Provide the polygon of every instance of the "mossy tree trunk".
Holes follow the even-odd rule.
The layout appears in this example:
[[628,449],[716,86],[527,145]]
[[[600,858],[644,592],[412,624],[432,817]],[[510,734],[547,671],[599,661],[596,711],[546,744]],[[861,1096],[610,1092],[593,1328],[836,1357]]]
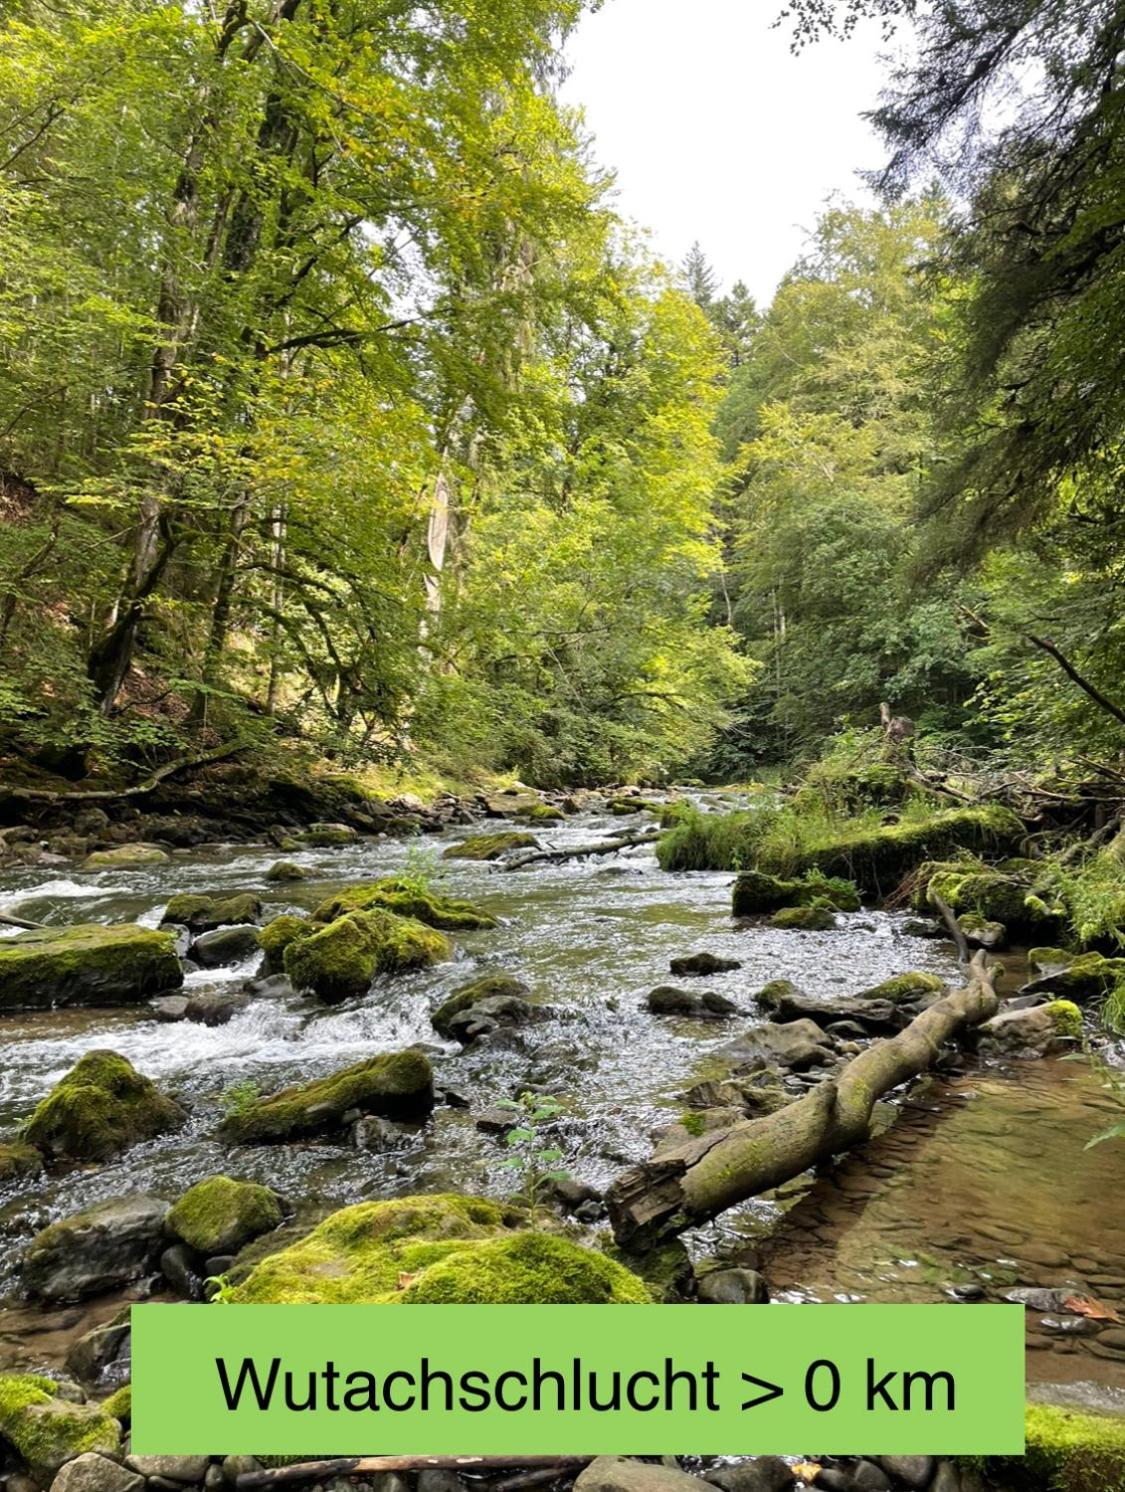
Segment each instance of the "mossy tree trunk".
[[617,1176],[606,1195],[615,1236],[624,1248],[638,1248],[712,1218],[728,1208],[797,1175],[866,1139],[873,1107],[881,1096],[929,1068],[949,1040],[965,1027],[978,1024],[995,1014],[999,1004],[984,953],[978,953],[969,967],[968,985],[931,1005],[897,1036],[868,1047],[835,1077],[822,1082],[804,1098],[776,1112],[705,1134]]

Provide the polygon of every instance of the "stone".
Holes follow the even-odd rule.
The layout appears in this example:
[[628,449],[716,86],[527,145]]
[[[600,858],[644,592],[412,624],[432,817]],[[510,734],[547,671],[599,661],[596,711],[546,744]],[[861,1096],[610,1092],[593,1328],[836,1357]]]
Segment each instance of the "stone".
[[228,1455],[222,1460],[221,1467],[225,1480],[233,1486],[240,1475],[256,1473],[262,1469],[261,1463],[257,1457],[248,1455]]
[[189,997],[185,995],[175,995],[162,997],[152,1000],[150,1007],[152,1012],[157,1020],[166,1023],[174,1023],[187,1019]]
[[935,1460],[933,1456],[910,1455],[881,1455],[875,1458],[884,1471],[916,1492],[920,1492],[929,1485],[935,1470]]
[[890,1492],[892,1484],[890,1479],[880,1466],[869,1460],[860,1460],[854,1467],[851,1474],[853,1486],[863,1492]]
[[433,1468],[420,1471],[417,1476],[416,1492],[466,1492],[466,1484],[456,1472],[450,1469]]
[[191,995],[187,1000],[184,1013],[186,1019],[212,1028],[228,1024],[233,1017],[250,1006],[250,997],[244,993],[227,993],[216,991]]
[[312,824],[305,830],[298,833],[295,838],[301,844],[317,848],[328,848],[350,844],[356,841],[359,837],[356,829],[348,824],[327,822],[318,822]]
[[0,941],[0,1012],[77,1006],[98,1007],[133,1004],[178,988],[184,980],[175,949],[175,935],[168,931],[156,931],[133,924],[81,924],[26,931]]
[[366,994],[377,974],[394,974],[429,966],[450,956],[453,949],[443,933],[411,918],[401,917],[382,908],[343,916],[307,936],[300,937],[284,948],[283,965],[296,990],[308,990],[327,1004]]
[[786,907],[807,906],[814,902],[825,902],[831,909],[848,912],[860,911],[861,902],[858,889],[852,882],[839,878],[828,878],[814,871],[804,878],[788,880],[755,870],[739,874],[732,891],[732,916],[739,917],[775,912]]
[[141,843],[131,843],[107,850],[95,851],[87,856],[80,867],[85,871],[142,868],[171,863],[171,857],[166,850],[156,845]]
[[0,1187],[13,1182],[32,1179],[42,1171],[44,1162],[43,1157],[39,1150],[33,1146],[16,1141],[8,1143],[0,1142]]
[[989,950],[1003,949],[1007,942],[1007,930],[1004,924],[989,920],[974,912],[960,914],[956,920],[969,946]]
[[203,1278],[196,1268],[195,1257],[183,1244],[174,1244],[162,1252],[159,1262],[161,1273],[176,1295],[185,1300],[199,1300],[203,1298]]
[[647,1007],[653,1014],[690,1016],[703,1019],[723,1018],[739,1012],[735,1002],[713,991],[696,992],[683,990],[670,986],[661,986],[649,992],[646,998]]
[[699,1492],[700,1480],[678,1470],[619,1457],[604,1456],[596,1459],[582,1471],[574,1484],[574,1492]]
[[204,969],[236,964],[258,953],[260,949],[258,928],[251,924],[219,928],[202,934],[193,941],[190,954]]
[[144,1477],[104,1455],[94,1452],[86,1452],[65,1463],[56,1474],[51,1484],[51,1492],[143,1492]]
[[360,884],[335,893],[319,905],[312,914],[313,922],[330,923],[353,912],[365,912],[380,908],[417,921],[427,926],[449,931],[491,929],[499,925],[496,918],[468,901],[446,897],[421,889],[413,881],[397,878],[386,878],[377,882]]
[[126,1460],[126,1466],[148,1478],[157,1477],[178,1484],[189,1484],[201,1482],[210,1462],[209,1456],[129,1456]]
[[106,1161],[134,1144],[180,1127],[187,1117],[182,1107],[160,1091],[152,1081],[136,1071],[125,1058],[109,1050],[96,1050],[86,1053],[39,1104],[24,1127],[24,1139],[53,1161]]
[[521,1026],[548,1019],[552,1013],[549,1007],[533,1005],[526,1000],[515,996],[496,996],[479,1000],[452,1016],[447,1023],[448,1034],[454,1039],[466,1045],[499,1029]]
[[433,1026],[442,1035],[450,1038],[453,1034],[452,1021],[460,1013],[481,1001],[502,997],[512,997],[523,999],[530,993],[528,986],[514,976],[501,972],[495,972],[482,975],[458,987],[432,1011],[430,1018]]
[[779,1456],[759,1456],[736,1464],[714,1468],[704,1474],[704,1479],[724,1492],[780,1492],[793,1485],[796,1479],[793,1468]]
[[390,1153],[401,1148],[409,1142],[409,1135],[400,1127],[373,1114],[357,1120],[352,1130],[352,1143],[356,1148],[379,1154]]
[[835,914],[829,905],[815,903],[805,906],[786,907],[774,913],[770,920],[770,926],[777,929],[816,932],[833,930],[837,925]]
[[83,1383],[98,1384],[107,1376],[107,1371],[115,1364],[129,1360],[131,1353],[131,1336],[129,1310],[126,1306],[107,1322],[96,1326],[73,1342],[67,1352],[65,1363],[68,1372]]
[[1027,1008],[1003,1010],[979,1028],[979,1039],[983,1045],[1005,1054],[1044,1057],[1073,1049],[1082,1037],[1082,1016],[1078,1007],[1068,1000],[1056,1000],[1046,1004]]
[[276,862],[267,870],[265,879],[272,883],[284,883],[301,881],[308,878],[308,872],[296,862],[282,860]]
[[343,1131],[355,1116],[372,1113],[391,1118],[421,1118],[430,1112],[434,1104],[432,1069],[425,1054],[415,1049],[372,1057],[325,1077],[257,1099],[244,1109],[228,1114],[219,1129],[222,1138],[241,1144],[273,1143],[310,1135]]
[[744,1268],[726,1268],[708,1271],[699,1278],[697,1292],[698,1298],[702,1303],[719,1304],[767,1304],[769,1299],[768,1287],[764,1278],[756,1271]]
[[86,1452],[116,1453],[120,1444],[121,1425],[98,1406],[75,1400],[67,1394],[65,1385],[35,1374],[0,1374],[0,1438],[8,1442],[32,1469],[33,1474],[54,1472],[66,1462]]
[[798,1072],[833,1061],[834,1053],[830,1040],[814,1021],[803,1019],[784,1024],[771,1023],[754,1027],[722,1049],[722,1054],[736,1064],[760,1067],[775,1065]]
[[234,894],[206,895],[190,893],[173,896],[168,902],[162,916],[162,925],[185,925],[193,934],[201,934],[227,926],[259,922],[262,912],[261,900],[253,892],[243,892]]
[[34,1237],[23,1262],[23,1282],[31,1293],[51,1301],[77,1300],[116,1289],[150,1271],[160,1254],[167,1204],[147,1195],[135,1195],[107,1201],[50,1225]]
[[539,849],[539,841],[531,833],[515,832],[498,832],[496,833],[475,835],[448,847],[442,854],[445,859],[457,858],[486,861],[495,860],[516,849]]
[[670,960],[670,971],[678,977],[695,976],[706,976],[738,970],[742,966],[740,961],[715,955],[707,951],[690,954]]

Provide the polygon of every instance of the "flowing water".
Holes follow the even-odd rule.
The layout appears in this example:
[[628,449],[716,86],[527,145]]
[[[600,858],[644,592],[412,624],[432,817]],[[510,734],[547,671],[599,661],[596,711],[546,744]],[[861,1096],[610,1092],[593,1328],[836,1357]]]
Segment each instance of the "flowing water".
[[[648,845],[613,855],[507,873],[488,863],[436,860],[442,893],[470,898],[501,919],[499,929],[455,935],[456,958],[444,966],[380,984],[365,998],[329,1009],[292,994],[258,996],[224,1027],[160,1023],[147,1010],[84,1010],[7,1016],[0,1024],[0,1135],[6,1135],[85,1051],[111,1046],[191,1108],[183,1131],[134,1148],[112,1164],[0,1194],[0,1294],[17,1290],[19,1257],[30,1236],[47,1222],[106,1198],[143,1190],[172,1200],[197,1179],[222,1171],[269,1183],[287,1198],[303,1223],[350,1202],[443,1187],[499,1194],[511,1185],[498,1140],[475,1129],[473,1114],[528,1084],[544,1084],[566,1101],[562,1142],[572,1176],[599,1185],[650,1151],[652,1134],[680,1112],[679,1093],[715,1068],[714,1052],[757,1017],[751,996],[767,980],[787,977],[803,988],[847,996],[906,969],[930,970],[953,982],[958,972],[951,946],[904,935],[901,915],[868,911],[842,917],[832,933],[795,933],[731,922],[728,873],[662,874]],[[781,1255],[775,1283],[794,1298],[940,1298],[954,1268],[998,1267],[1022,1244],[1021,1282],[1034,1273],[1032,1244],[1066,1237],[1067,1259],[1098,1264],[1078,1281],[1106,1297],[1125,1268],[1108,1214],[1125,1196],[1125,1145],[1104,1145],[1083,1163],[1083,1144],[1099,1123],[1097,1082],[1073,1064],[1025,1064],[1018,1074],[991,1073],[972,1084],[977,1098],[934,1102],[920,1127],[916,1110],[879,1144],[893,1148],[874,1165],[905,1213],[874,1206],[870,1194],[849,1191],[845,1177],[866,1174],[868,1155],[846,1163],[833,1205],[806,1195],[783,1225],[806,1243],[803,1255]],[[310,879],[279,886],[264,879],[278,853],[271,847],[227,847],[176,853],[169,864],[132,871],[10,874],[0,885],[0,909],[50,923],[135,919],[154,926],[173,892],[253,890],[268,916],[311,908],[338,886],[394,874],[420,854],[416,844],[380,839],[293,855]],[[249,1080],[267,1092],[415,1042],[430,1050],[439,1083],[462,1091],[471,1107],[441,1106],[389,1156],[322,1142],[229,1151],[213,1138],[224,1090]],[[463,1050],[436,1039],[427,1014],[453,987],[490,968],[517,974],[553,1015],[542,1023]],[[742,969],[707,980],[707,987],[736,999],[746,1016],[708,1023],[652,1016],[643,999],[653,985],[670,982],[669,959],[701,948],[741,960]],[[0,1312],[0,1366],[53,1359],[68,1336],[112,1312],[118,1302],[105,1300],[48,1316],[13,1299]],[[791,1198],[761,1199],[734,1211],[694,1241],[697,1248],[775,1225]],[[981,1225],[994,1205],[981,1167],[1006,1174],[1005,1153],[1027,1130],[1019,1177],[992,1241]],[[583,814],[539,834],[561,849],[649,822]],[[188,975],[188,989],[237,988],[255,971],[252,959],[238,968]],[[1092,1352],[1092,1339],[1073,1337],[1074,1351],[1097,1362],[1102,1382],[1125,1382],[1125,1365]],[[1033,1352],[1031,1371],[1077,1380],[1066,1352]],[[963,1265],[952,1242],[937,1269],[925,1262],[968,1229],[973,1257]],[[850,1242],[861,1223],[869,1273],[857,1282]],[[422,842],[427,857],[474,830],[452,829]],[[942,1163],[911,1182],[918,1147]],[[1053,1121],[1018,1106],[1045,1093]],[[877,1264],[884,1257],[917,1260],[884,1278]],[[974,1114],[970,1144],[950,1116]],[[808,1258],[807,1276],[787,1267],[799,1256]],[[1060,1270],[1042,1265],[1044,1283]]]

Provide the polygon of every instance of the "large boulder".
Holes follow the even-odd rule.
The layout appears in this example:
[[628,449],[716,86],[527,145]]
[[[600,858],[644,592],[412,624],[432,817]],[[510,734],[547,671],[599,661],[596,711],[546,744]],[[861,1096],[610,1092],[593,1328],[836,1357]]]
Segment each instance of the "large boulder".
[[187,1119],[184,1109],[133,1068],[126,1058],[107,1049],[88,1052],[39,1104],[23,1128],[23,1138],[53,1161],[106,1161],[133,1145],[179,1127]]
[[836,910],[847,912],[858,911],[861,904],[858,890],[853,882],[840,878],[829,878],[814,872],[797,879],[787,879],[769,875],[757,869],[739,874],[732,891],[732,914],[736,917],[746,917],[824,901]]
[[430,1019],[433,1026],[442,1035],[448,1037],[453,1034],[451,1023],[455,1017],[479,1002],[499,998],[524,999],[530,992],[527,986],[516,977],[499,972],[482,975],[467,983],[458,987],[432,1011]]
[[133,924],[85,924],[67,927],[34,929],[0,941],[0,1012],[68,1006],[110,1006],[136,1003],[179,987],[184,979],[175,950],[175,935],[168,931],[156,931]]
[[284,968],[296,989],[309,991],[328,1004],[365,994],[377,974],[393,974],[428,966],[450,956],[451,946],[444,934],[421,923],[382,909],[351,913],[332,922],[319,931],[290,943],[283,955]]
[[60,1470],[51,1485],[51,1492],[143,1492],[145,1480],[141,1474],[98,1452],[86,1452],[67,1462]]
[[1103,1000],[1125,979],[1125,958],[1105,957],[1095,952],[1071,957],[1064,967],[1052,966],[1049,972],[1023,986],[1021,993],[1050,993],[1079,1004]]
[[498,859],[510,851],[526,848],[539,849],[539,841],[530,833],[512,831],[475,835],[448,847],[443,853],[443,858],[458,858],[472,860],[489,861]]
[[640,1279],[606,1256],[550,1234],[513,1231],[518,1217],[500,1203],[456,1195],[431,1195],[353,1205],[330,1216],[305,1238],[260,1262],[231,1296],[239,1303],[432,1304],[473,1303],[647,1303],[651,1298]]
[[167,1204],[149,1196],[138,1195],[114,1199],[51,1224],[34,1237],[23,1262],[23,1281],[30,1293],[51,1301],[76,1300],[110,1291],[140,1277],[153,1267],[162,1247]]
[[265,956],[264,971],[268,974],[283,972],[285,951],[293,943],[318,931],[318,927],[307,918],[292,914],[283,914],[276,917],[263,927],[258,929],[258,943]]
[[390,878],[371,883],[360,884],[334,894],[319,905],[313,913],[313,920],[322,923],[331,922],[350,913],[382,908],[407,918],[412,918],[430,927],[451,931],[495,928],[498,924],[496,918],[467,901],[445,897],[423,890],[408,880]]
[[753,1027],[720,1051],[722,1055],[741,1067],[759,1068],[775,1066],[798,1072],[830,1063],[836,1056],[831,1039],[812,1019],[798,1019],[786,1024],[769,1024]]
[[82,870],[125,869],[143,868],[170,863],[171,857],[166,850],[156,845],[138,842],[119,846],[111,849],[96,851],[86,856],[82,866]]
[[224,926],[259,922],[261,915],[261,902],[253,892],[217,895],[208,895],[188,893],[173,896],[168,902],[162,917],[162,924],[186,926],[194,933],[204,933]]
[[1078,1006],[1067,1000],[1056,1000],[1043,1005],[1004,1010],[978,1028],[980,1041],[1000,1053],[1015,1056],[1048,1056],[1074,1049],[1082,1038],[1082,1016]]
[[68,1461],[87,1452],[117,1453],[120,1447],[121,1426],[98,1406],[76,1401],[66,1396],[59,1382],[33,1374],[0,1374],[0,1436],[12,1446],[36,1474],[52,1473]]
[[235,1180],[222,1174],[203,1180],[191,1187],[173,1206],[166,1217],[167,1232],[205,1258],[235,1253],[253,1239],[279,1226],[283,1215],[281,1201],[275,1192],[263,1185]]
[[253,1103],[226,1116],[219,1131],[226,1140],[247,1144],[280,1142],[324,1133],[343,1132],[346,1120],[367,1113],[392,1118],[420,1118],[431,1111],[434,1104],[432,1071],[428,1058],[421,1051],[412,1049],[373,1057],[325,1077],[260,1098]]
[[1034,867],[1033,862],[1021,862],[1017,868],[1005,869],[990,867],[975,860],[922,866],[914,899],[918,910],[930,910],[933,905],[932,896],[940,897],[956,915],[967,914],[983,923],[998,923],[1007,931],[1021,936],[1038,937],[1056,930],[1065,916],[1062,907],[1056,904],[1050,887],[1046,883],[1047,867]]

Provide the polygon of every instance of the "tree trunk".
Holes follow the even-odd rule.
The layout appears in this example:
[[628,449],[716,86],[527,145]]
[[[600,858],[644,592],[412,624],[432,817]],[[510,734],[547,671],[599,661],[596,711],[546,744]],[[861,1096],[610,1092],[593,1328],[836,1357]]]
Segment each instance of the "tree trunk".
[[633,1250],[708,1220],[732,1206],[792,1178],[867,1139],[874,1104],[883,1095],[931,1067],[944,1044],[966,1026],[978,1024],[995,1014],[999,1004],[984,954],[980,951],[970,963],[968,985],[936,1002],[894,1038],[874,1044],[850,1062],[837,1076],[823,1081],[805,1097],[779,1111],[704,1135],[617,1176],[606,1195],[616,1241]]

